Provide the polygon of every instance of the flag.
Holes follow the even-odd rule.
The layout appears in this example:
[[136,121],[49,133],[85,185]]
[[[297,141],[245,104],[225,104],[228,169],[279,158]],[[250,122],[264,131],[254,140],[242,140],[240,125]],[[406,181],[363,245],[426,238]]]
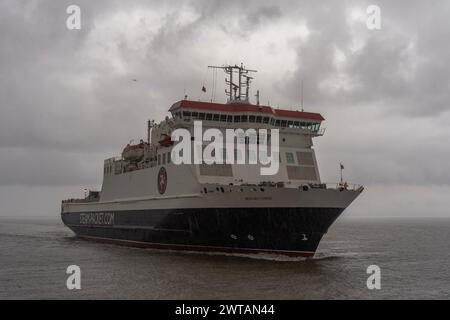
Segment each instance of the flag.
[[204,86],[202,86],[202,91],[205,92],[206,92],[206,87]]
[[344,167],[342,163],[340,163],[340,169],[343,170],[344,170]]

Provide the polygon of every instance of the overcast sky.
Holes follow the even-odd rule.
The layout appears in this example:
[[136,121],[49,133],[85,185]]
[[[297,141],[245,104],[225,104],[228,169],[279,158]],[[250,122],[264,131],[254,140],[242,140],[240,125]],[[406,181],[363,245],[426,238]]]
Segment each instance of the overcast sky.
[[[103,159],[120,154],[122,147],[131,140],[145,137],[146,119],[162,120],[171,104],[188,94],[191,99],[211,100],[212,74],[206,66],[241,63],[257,71],[252,95],[260,88],[262,103],[295,111],[300,103],[300,82],[304,80],[304,102],[306,111],[319,112],[325,117],[326,135],[315,140],[322,180],[336,182],[339,178],[339,161],[344,163],[346,180],[366,185],[365,193],[346,211],[346,216],[450,216],[450,60],[450,1],[444,1],[221,1],[203,0],[181,1],[41,1],[0,0],[0,215],[59,215],[60,199],[82,195],[84,187],[99,188],[101,184]],[[369,30],[366,25],[366,9],[372,3],[381,7],[381,30]],[[81,30],[68,30],[66,8],[74,3],[81,8]],[[225,74],[219,73],[216,101],[225,102],[222,83]],[[202,95],[201,86],[207,86],[207,93]]]

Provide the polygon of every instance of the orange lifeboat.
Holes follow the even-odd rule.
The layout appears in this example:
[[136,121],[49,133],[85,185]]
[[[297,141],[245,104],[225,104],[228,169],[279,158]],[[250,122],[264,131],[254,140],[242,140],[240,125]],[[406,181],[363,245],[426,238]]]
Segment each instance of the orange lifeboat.
[[162,134],[161,136],[161,140],[159,142],[160,145],[166,147],[173,145],[174,142],[172,141],[170,136],[166,134]]
[[145,145],[142,141],[141,143],[132,145],[133,144],[127,144],[122,153],[122,156],[124,160],[130,161],[134,162],[139,161],[143,158],[144,154],[144,149]]

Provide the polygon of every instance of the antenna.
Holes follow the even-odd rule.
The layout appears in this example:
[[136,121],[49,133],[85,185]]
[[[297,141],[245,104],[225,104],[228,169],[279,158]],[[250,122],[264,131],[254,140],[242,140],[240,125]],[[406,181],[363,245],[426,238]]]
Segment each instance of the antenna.
[[147,125],[147,143],[150,144],[150,133],[152,125],[150,120],[148,120]]
[[304,102],[303,104],[304,97],[303,84],[303,80],[302,78],[301,85],[301,110],[303,113],[304,109]]
[[[225,82],[228,87],[225,91],[226,95],[229,97],[227,103],[249,103],[249,93],[250,83],[253,78],[248,74],[252,72],[258,72],[255,70],[246,69],[242,63],[240,66],[236,65],[214,66],[208,66],[208,68],[221,69],[228,75],[228,78],[225,78]],[[233,79],[233,75],[237,75],[238,78],[236,82]]]
[[[151,132],[153,128],[155,125],[155,120],[148,120],[147,125],[147,142],[150,146],[151,140]],[[131,142],[130,143],[131,145]]]

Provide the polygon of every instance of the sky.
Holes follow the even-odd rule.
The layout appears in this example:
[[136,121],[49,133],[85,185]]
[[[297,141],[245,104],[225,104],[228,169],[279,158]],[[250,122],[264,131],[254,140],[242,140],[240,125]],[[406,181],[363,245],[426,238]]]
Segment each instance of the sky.
[[[269,1],[201,0],[179,1],[0,0],[0,216],[59,216],[61,199],[83,196],[83,188],[101,188],[103,159],[118,155],[129,141],[146,137],[146,119],[163,120],[172,104],[187,95],[192,99],[226,101],[223,84],[224,74],[217,73],[217,90],[211,91],[213,74],[206,66],[243,63],[249,68],[258,70],[252,88],[252,96],[260,89],[261,103],[290,110],[299,110],[302,80],[305,111],[320,112],[325,118],[325,135],[314,141],[323,182],[339,181],[339,162],[345,164],[344,178],[350,182],[365,185],[365,191],[344,214],[349,217],[450,217],[450,115],[449,111],[450,91],[450,1],[444,1]],[[81,30],[69,30],[66,25],[69,5],[77,5],[81,10]],[[371,30],[366,26],[368,5],[376,5],[380,8],[381,26],[380,30]]]

